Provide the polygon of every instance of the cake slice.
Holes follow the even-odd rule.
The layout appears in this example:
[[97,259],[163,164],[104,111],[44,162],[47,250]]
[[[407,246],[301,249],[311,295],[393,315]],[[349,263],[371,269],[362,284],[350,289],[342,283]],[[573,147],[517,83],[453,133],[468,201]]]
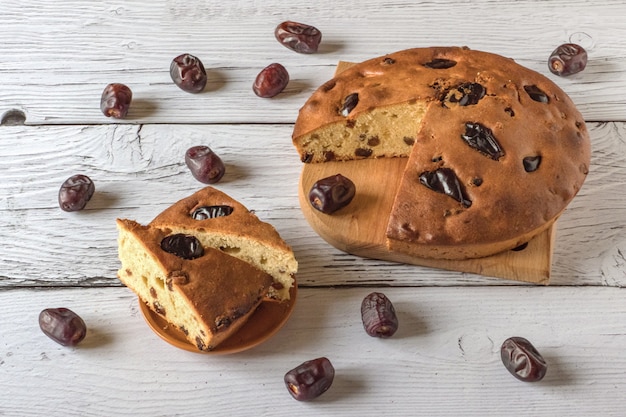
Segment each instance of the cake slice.
[[241,328],[263,300],[274,279],[270,275],[239,259],[233,257],[219,250],[201,245],[196,234],[181,235],[170,229],[151,226],[143,226],[131,220],[118,220],[117,224],[119,235],[118,242],[121,267],[118,273],[119,279],[156,313],[181,330],[190,342],[201,351],[210,351]]
[[267,296],[281,301],[290,299],[289,291],[294,284],[294,276],[299,266],[292,250],[280,236],[273,226],[261,220],[244,206],[224,193],[212,187],[206,187],[186,198],[179,201],[158,215],[149,225],[153,227],[170,229],[172,233],[193,234],[197,237],[205,248],[214,248],[252,265],[273,277],[273,282]]

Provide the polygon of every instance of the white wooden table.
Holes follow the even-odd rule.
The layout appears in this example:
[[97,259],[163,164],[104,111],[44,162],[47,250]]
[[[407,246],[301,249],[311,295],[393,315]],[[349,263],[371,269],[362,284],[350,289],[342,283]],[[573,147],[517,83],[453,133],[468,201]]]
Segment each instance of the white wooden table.
[[[625,416],[626,407],[626,155],[626,3],[619,1],[401,1],[155,0],[151,1],[1,0],[0,34],[0,146],[0,416],[126,416],[286,415],[501,416]],[[405,48],[458,44],[505,55],[554,79],[575,101],[588,123],[594,153],[587,183],[559,221],[551,285],[538,287],[505,280],[359,258],[335,250],[313,232],[301,214],[296,193],[301,164],[290,139],[298,109],[315,88],[331,77],[339,59],[356,62]],[[227,174],[217,186],[272,223],[294,250],[300,263],[298,303],[289,323],[271,340],[246,352],[224,356],[191,353],[169,346],[149,329],[139,311],[137,298],[117,281],[116,217],[126,217],[145,223],[169,205],[202,187],[188,172],[181,156],[189,146],[209,144],[227,164]],[[327,355],[337,370],[332,389],[312,403],[298,403],[290,397],[282,381],[284,373],[305,360]],[[509,336],[526,336],[544,355],[550,366],[544,381],[530,385],[514,379],[501,365],[498,346]],[[36,320],[42,308],[67,306],[81,315],[90,329],[87,338],[76,349],[59,346],[41,333]],[[384,291],[397,307],[401,328],[392,340],[372,339],[363,332],[359,309],[362,298],[372,290]],[[286,19],[313,24],[323,32],[322,46],[316,55],[299,55],[279,45],[272,34],[275,26]],[[209,72],[209,84],[202,95],[186,94],[173,85],[168,72],[171,59],[184,51],[201,57]],[[555,46],[572,40],[589,51],[589,64],[583,74],[562,80],[548,73],[546,59]],[[59,186],[68,176],[81,172],[95,180],[97,192],[84,212],[61,212],[56,201]],[[122,121],[106,119],[98,109],[101,91],[110,82],[123,82],[132,88],[135,98],[128,118]],[[272,61],[284,64],[292,78],[284,93],[272,99],[259,99],[250,88],[257,73]]]

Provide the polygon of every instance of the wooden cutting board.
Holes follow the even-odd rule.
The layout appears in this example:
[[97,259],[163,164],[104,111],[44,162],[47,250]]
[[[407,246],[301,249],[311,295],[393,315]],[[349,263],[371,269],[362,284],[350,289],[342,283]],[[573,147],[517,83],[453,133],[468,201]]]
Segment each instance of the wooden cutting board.
[[[363,257],[479,274],[487,276],[541,284],[549,284],[556,225],[554,225],[528,243],[525,249],[517,251],[508,251],[488,257],[460,261],[417,258],[403,253],[392,252],[387,248],[385,233],[394,198],[408,158],[380,158],[310,164],[303,164],[299,187],[299,196],[301,208],[305,217],[315,232],[330,244],[340,250]],[[322,213],[313,208],[308,200],[308,194],[313,184],[318,180],[339,173],[349,178],[355,183],[357,192],[351,203],[346,207],[330,215]],[[337,68],[337,74],[353,64],[344,62],[340,62]]]

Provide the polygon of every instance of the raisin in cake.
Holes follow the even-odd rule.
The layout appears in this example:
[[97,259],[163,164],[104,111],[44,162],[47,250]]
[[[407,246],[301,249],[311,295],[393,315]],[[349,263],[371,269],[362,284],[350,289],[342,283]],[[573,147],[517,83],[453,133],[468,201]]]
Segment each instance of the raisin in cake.
[[389,249],[425,258],[463,259],[487,256],[523,244],[550,226],[580,189],[586,177],[590,162],[590,140],[582,117],[569,97],[548,78],[499,55],[453,47],[411,49],[372,59],[345,70],[319,88],[302,107],[294,127],[293,142],[303,162],[349,161],[355,163],[364,158],[393,157],[408,158],[389,218],[386,235]]
[[[254,312],[261,302],[270,298],[277,302],[289,300],[289,291],[295,284],[294,277],[298,266],[293,253],[271,225],[261,221],[238,202],[210,186],[171,206],[145,227],[132,220],[117,219],[119,255],[121,266],[118,272],[119,279],[138,295],[152,310],[183,331],[189,341],[201,350],[211,350],[237,331]],[[260,251],[259,245],[266,247]]]

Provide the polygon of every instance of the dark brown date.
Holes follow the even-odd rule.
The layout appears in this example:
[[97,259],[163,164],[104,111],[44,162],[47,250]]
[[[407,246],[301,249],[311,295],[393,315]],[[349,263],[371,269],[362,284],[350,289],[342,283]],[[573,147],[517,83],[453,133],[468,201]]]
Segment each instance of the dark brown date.
[[332,384],[335,373],[334,367],[326,357],[319,358],[307,361],[286,373],[284,377],[284,381],[289,392],[293,398],[299,401],[308,401],[318,397],[329,389]]
[[170,74],[173,81],[176,85],[184,91],[191,93],[199,93],[203,91],[207,82],[207,74],[204,66],[200,59],[190,54],[182,54],[173,59],[170,66]]
[[541,156],[528,156],[530,157],[525,157],[523,160],[523,165],[526,172],[532,172],[536,171],[539,167],[541,162]]
[[41,330],[49,337],[56,342],[64,346],[75,346],[85,338],[87,331],[86,325],[82,318],[72,311],[66,308],[52,308],[44,309],[40,314],[38,319]]
[[434,171],[427,171],[421,174],[419,178],[421,183],[432,190],[446,195],[453,198],[459,202],[465,207],[470,207],[472,203],[468,196],[466,194],[463,187],[454,171],[449,168],[440,168]]
[[58,196],[58,202],[61,209],[68,212],[77,211],[82,210],[93,195],[95,191],[95,186],[92,180],[87,175],[77,174],[69,178],[61,185]]
[[314,183],[309,193],[309,201],[314,208],[326,214],[330,214],[348,205],[352,200],[355,194],[356,190],[355,184],[348,178],[340,174],[321,179]]
[[501,358],[504,365],[509,372],[518,379],[527,382],[533,382],[541,380],[545,376],[547,369],[547,365],[543,357],[531,343],[527,339],[520,337],[512,337],[505,340],[501,347]]
[[312,26],[292,21],[285,21],[278,25],[275,30],[275,36],[279,43],[288,48],[296,52],[306,54],[311,54],[317,52],[322,36],[321,32],[316,28]]
[[462,84],[457,87],[450,90],[447,95],[446,100],[451,103],[455,103],[461,106],[475,105],[486,95],[486,89],[481,84],[468,82]]
[[531,99],[538,102],[543,103],[547,103],[549,102],[549,98],[545,92],[535,85],[526,85],[528,86],[524,86],[524,89]]
[[457,63],[456,61],[448,59],[442,58],[437,58],[424,64],[425,67],[433,69],[448,69],[454,67]]
[[361,306],[361,315],[364,328],[367,334],[373,337],[388,338],[392,336],[398,330],[398,319],[393,305],[389,299],[382,293],[378,292],[372,292],[363,299]]
[[359,98],[358,93],[353,93],[345,97],[342,107],[340,112],[342,116],[347,117],[357,105],[359,101]]
[[204,220],[211,219],[219,217],[229,216],[233,211],[233,207],[225,205],[217,205],[215,206],[202,206],[197,208],[191,213],[191,217],[196,220]]
[[190,260],[201,257],[204,253],[202,245],[198,239],[194,236],[179,233],[167,236],[162,240],[160,245],[163,250],[184,259]]
[[579,45],[571,43],[567,43],[559,46],[553,51],[548,60],[548,65],[551,72],[556,75],[563,76],[568,76],[583,71],[586,66],[588,57],[585,49]]
[[283,91],[289,82],[289,75],[285,67],[278,63],[273,63],[262,70],[257,76],[253,85],[253,90],[256,95],[263,98],[271,98]]
[[469,146],[496,161],[504,155],[504,151],[490,129],[479,123],[473,123],[469,122],[465,124],[466,132],[460,136]]
[[225,166],[220,157],[216,154],[207,146],[199,145],[188,149],[185,154],[185,163],[194,177],[199,181],[206,184],[213,184],[219,182],[225,173]]
[[112,83],[107,85],[103,91],[101,98],[100,107],[103,114],[108,117],[112,117],[117,119],[121,119],[127,116],[132,100],[132,92],[128,86],[120,83]]

